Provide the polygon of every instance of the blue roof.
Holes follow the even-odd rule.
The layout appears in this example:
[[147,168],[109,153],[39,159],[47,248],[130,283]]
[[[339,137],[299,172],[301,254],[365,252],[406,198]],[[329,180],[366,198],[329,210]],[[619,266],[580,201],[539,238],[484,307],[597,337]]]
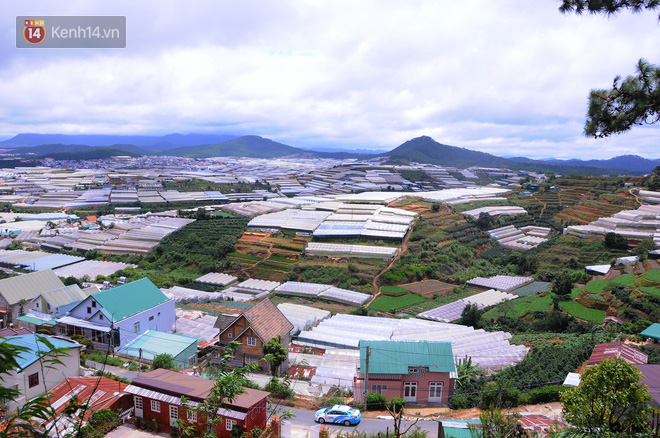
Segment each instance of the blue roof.
[[63,254],[52,254],[44,257],[26,262],[21,264],[27,271],[40,271],[59,268],[60,267],[65,266],[85,260],[85,258]]
[[153,330],[149,330],[125,346],[119,349],[118,352],[139,358],[139,350],[142,349],[142,357],[147,360],[152,360],[157,356],[161,354],[170,354],[174,359],[193,345],[196,353],[198,339],[177,334],[166,333]]
[[30,334],[28,335],[20,335],[7,337],[7,342],[13,345],[22,346],[28,348],[29,351],[21,352],[17,358],[17,361],[21,371],[37,361],[41,357],[46,353],[50,352],[52,350],[48,346],[39,340],[38,338],[46,338],[52,344],[55,349],[62,349],[81,348],[82,345],[43,335]]
[[660,324],[658,323],[654,323],[648,327],[643,331],[639,335],[643,337],[648,337],[656,339],[660,339]]

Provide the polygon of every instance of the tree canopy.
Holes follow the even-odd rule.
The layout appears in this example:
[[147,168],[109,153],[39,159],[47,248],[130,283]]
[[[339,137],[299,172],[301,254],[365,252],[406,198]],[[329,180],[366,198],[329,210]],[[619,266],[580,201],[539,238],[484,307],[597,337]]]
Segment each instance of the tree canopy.
[[652,409],[647,403],[650,397],[640,379],[644,376],[637,368],[620,357],[606,359],[599,364],[588,369],[583,373],[580,386],[561,395],[563,403],[563,414],[567,421],[584,432],[590,433],[600,430],[622,433],[634,433],[646,430]]
[[278,367],[288,359],[288,352],[285,346],[281,342],[281,336],[279,335],[272,338],[261,347],[267,361],[270,363],[271,373],[275,378],[278,374]]
[[[636,74],[628,76],[623,81],[620,76],[616,76],[611,89],[594,89],[590,91],[587,115],[584,132],[586,136],[600,138],[624,132],[636,125],[652,124],[660,121],[660,68],[641,58],[636,67]],[[660,6],[660,0],[562,0],[562,4],[558,9],[563,13],[574,12],[581,15],[585,11],[595,14],[613,15],[622,10],[629,10],[633,12],[640,12],[646,10],[657,10]]]

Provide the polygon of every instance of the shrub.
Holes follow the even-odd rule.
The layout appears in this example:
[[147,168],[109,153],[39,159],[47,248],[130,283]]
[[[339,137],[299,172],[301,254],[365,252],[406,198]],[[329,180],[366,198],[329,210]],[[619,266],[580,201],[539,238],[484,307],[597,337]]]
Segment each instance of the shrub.
[[273,397],[279,399],[294,399],[294,392],[289,386],[282,382],[277,378],[273,377],[265,387],[264,389],[272,394]]
[[471,407],[469,402],[466,396],[464,395],[457,395],[452,397],[449,401],[448,405],[450,409],[465,409]]
[[525,404],[539,404],[546,403],[555,402],[559,401],[559,395],[563,387],[558,385],[553,385],[534,389],[530,391],[523,395],[522,399]]
[[366,404],[367,410],[385,410],[387,402],[386,397],[381,394],[375,393],[367,393],[367,402]]

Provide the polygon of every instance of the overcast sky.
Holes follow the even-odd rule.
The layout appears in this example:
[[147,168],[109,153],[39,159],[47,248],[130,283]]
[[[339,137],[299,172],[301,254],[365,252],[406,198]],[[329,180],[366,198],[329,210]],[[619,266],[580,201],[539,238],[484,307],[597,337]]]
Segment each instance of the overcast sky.
[[[660,157],[660,126],[641,127],[607,140],[585,139],[583,129],[588,94],[591,88],[609,88],[615,75],[632,75],[639,57],[660,64],[660,29],[656,13],[621,14],[616,17],[560,15],[557,0],[375,1],[356,0],[308,1],[221,0],[207,1],[37,1],[3,2],[0,31],[0,137],[7,138],[19,133],[165,134],[170,133],[203,133],[256,134],[298,147],[333,147],[389,150],[419,135],[429,135],[439,142],[505,156],[603,158],[634,153],[650,158]],[[16,15],[124,15],[128,18],[127,49],[15,49],[15,19]]]

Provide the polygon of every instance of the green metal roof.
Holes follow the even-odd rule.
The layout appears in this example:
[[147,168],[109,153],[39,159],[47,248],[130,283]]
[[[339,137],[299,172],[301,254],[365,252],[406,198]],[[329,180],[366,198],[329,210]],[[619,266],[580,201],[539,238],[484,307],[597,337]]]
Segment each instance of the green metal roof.
[[436,421],[442,422],[446,438],[472,438],[475,436],[483,436],[483,430],[477,428],[474,432],[474,436],[469,428],[469,425],[477,425],[481,424],[481,420],[464,420],[445,419]]
[[456,378],[456,371],[451,344],[450,342],[391,340],[377,341],[361,340],[359,344],[360,352],[360,372],[366,372],[366,352],[368,346],[370,351],[369,374],[408,374],[408,367],[428,367],[430,372],[450,372]]
[[39,326],[46,324],[54,325],[58,322],[57,321],[53,319],[47,320],[40,319],[32,316],[27,315],[23,315],[16,318],[18,320],[30,323]]
[[[149,330],[125,346],[118,350],[118,352],[136,357],[139,357],[139,350],[142,349],[142,357],[148,360],[152,360],[157,356],[161,354],[170,354],[174,359],[188,350],[190,355],[196,354],[197,348],[197,339],[177,334],[160,332],[152,330]],[[182,359],[187,360],[187,357]]]
[[96,300],[107,313],[106,315],[112,315],[112,319],[116,322],[146,310],[170,300],[146,277],[127,284],[93,294],[92,298]]
[[640,336],[653,338],[656,339],[660,339],[660,324],[658,323],[654,323],[640,333]]

